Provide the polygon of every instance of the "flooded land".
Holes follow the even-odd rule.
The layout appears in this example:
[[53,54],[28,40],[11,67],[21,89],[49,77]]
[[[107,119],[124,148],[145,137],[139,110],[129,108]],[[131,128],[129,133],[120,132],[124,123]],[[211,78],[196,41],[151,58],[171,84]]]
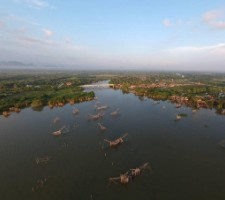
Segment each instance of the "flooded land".
[[[165,74],[152,74],[148,76],[144,73],[138,75],[117,73],[112,74],[106,73],[102,74],[92,75],[54,75],[47,79],[43,74],[42,81],[34,75],[32,79],[27,75],[15,80],[15,76],[6,76],[6,80],[1,79],[0,151],[1,164],[0,169],[0,199],[8,200],[17,199],[29,200],[50,199],[59,200],[66,199],[109,200],[121,199],[137,200],[172,200],[176,199],[189,200],[211,199],[223,200],[225,196],[225,128],[224,79],[223,75],[208,75],[171,73]],[[26,79],[26,85],[22,80]],[[17,108],[21,112],[16,112]],[[8,99],[11,103],[7,104]]]

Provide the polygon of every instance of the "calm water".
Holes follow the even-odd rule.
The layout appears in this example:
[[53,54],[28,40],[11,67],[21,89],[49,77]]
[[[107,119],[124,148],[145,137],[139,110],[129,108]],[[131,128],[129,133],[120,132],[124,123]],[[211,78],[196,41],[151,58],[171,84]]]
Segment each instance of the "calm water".
[[[94,114],[96,101],[80,103],[72,106],[67,104],[62,108],[55,108],[51,110],[47,107],[40,111],[34,111],[30,108],[25,109],[19,114],[14,113],[8,118],[0,117],[0,200],[7,200],[21,199],[26,200],[38,200],[42,199],[51,200],[116,200],[134,200],[138,199],[145,200],[202,200],[225,200],[225,149],[221,148],[217,143],[225,138],[225,117],[217,115],[213,110],[200,110],[193,114],[190,108],[184,107],[176,109],[174,104],[167,102],[160,102],[156,104],[150,99],[141,99],[131,94],[123,94],[120,90],[104,89],[94,89],[101,105],[109,105],[102,120],[88,121],[88,114]],[[139,166],[145,162],[151,162],[152,172],[145,173],[126,186],[108,183],[108,177],[115,177],[131,168]],[[127,141],[116,149],[108,149],[102,139],[115,139],[126,132],[130,133]],[[70,127],[68,132],[58,137],[54,137],[51,133],[64,125]],[[34,159],[47,156],[51,158],[48,162],[37,164]],[[98,129],[97,122],[103,123],[108,129],[104,134]],[[174,120],[177,113],[186,113],[189,115],[179,121]],[[121,115],[114,118],[109,114],[119,107]],[[75,116],[71,113],[75,106],[81,112]],[[53,118],[59,117],[60,121],[54,125]]]

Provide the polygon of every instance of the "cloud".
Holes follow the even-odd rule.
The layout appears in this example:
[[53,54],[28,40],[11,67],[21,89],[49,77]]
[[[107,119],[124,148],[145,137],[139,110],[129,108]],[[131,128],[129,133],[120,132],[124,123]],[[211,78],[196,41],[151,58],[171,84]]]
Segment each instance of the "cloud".
[[4,27],[5,25],[5,23],[4,22],[0,20],[0,28]]
[[66,44],[72,44],[72,41],[70,37],[65,37],[64,40]]
[[52,8],[54,7],[50,5],[47,1],[43,0],[15,0],[15,2],[25,4],[27,6],[38,9],[48,8]]
[[29,31],[27,29],[26,27],[21,27],[18,29],[18,33],[19,32],[23,34]]
[[165,27],[171,27],[172,26],[172,22],[168,19],[164,19],[162,22]]
[[[194,56],[205,55],[223,56],[224,58],[225,54],[225,43],[219,43],[219,44],[204,46],[185,46],[179,47],[172,49],[169,50],[170,53],[174,55],[190,55]],[[207,60],[207,57],[206,58]]]
[[46,29],[42,29],[42,30],[47,37],[50,37],[54,35],[54,32],[50,30]]
[[58,43],[51,40],[46,40],[34,37],[28,36],[18,36],[17,39],[22,42],[29,44],[35,44],[48,45],[53,46],[53,45],[55,46],[60,45]]
[[217,10],[214,10],[206,12],[203,16],[203,21],[207,23],[211,22],[210,21],[218,19],[221,15],[222,14],[221,11]]
[[221,30],[225,29],[225,21],[213,21],[215,22],[211,22],[210,25],[214,28],[220,30]]
[[39,24],[39,23],[31,19],[27,19],[23,17],[15,15],[10,14],[10,15],[3,16],[2,20],[3,22],[7,22],[9,21],[18,23],[22,24],[33,25],[38,26]]
[[203,14],[202,18],[203,22],[212,28],[212,29],[221,30],[225,29],[225,23],[224,12],[223,12],[220,10],[213,10],[209,11],[204,14]]

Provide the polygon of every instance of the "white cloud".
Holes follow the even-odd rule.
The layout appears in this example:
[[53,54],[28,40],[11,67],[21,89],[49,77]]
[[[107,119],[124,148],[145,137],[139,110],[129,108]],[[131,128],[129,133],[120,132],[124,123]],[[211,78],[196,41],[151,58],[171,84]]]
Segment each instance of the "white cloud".
[[171,27],[172,26],[172,22],[168,19],[164,19],[162,22],[165,27]]
[[65,37],[64,40],[66,44],[72,44],[72,39],[69,37]]
[[225,29],[225,23],[224,12],[223,12],[220,10],[211,10],[213,11],[209,11],[205,13],[202,17],[203,22],[209,26],[213,29],[221,30]]
[[225,55],[225,43],[220,43],[220,44],[205,46],[198,46],[200,47],[194,46],[187,46],[179,47],[172,49],[168,50],[172,53],[177,54],[193,54],[193,55],[197,53],[211,54],[224,55]]
[[23,17],[15,15],[10,14],[10,15],[3,16],[2,22],[3,20],[3,22],[6,21],[4,22],[10,21],[22,24],[31,25],[39,26],[38,25],[40,24],[32,19],[27,19]]
[[5,26],[5,23],[4,22],[0,20],[0,28]]
[[18,32],[23,33],[29,32],[28,31],[26,27],[21,27],[18,29]]
[[211,26],[216,29],[220,30],[225,29],[225,21],[214,21],[210,23]]
[[47,37],[50,37],[54,35],[54,32],[50,30],[46,29],[42,29],[42,30]]
[[38,9],[48,8],[52,8],[54,7],[50,5],[47,1],[43,0],[13,0],[18,3],[22,3],[26,5],[27,6]]
[[213,10],[206,12],[203,16],[203,21],[207,23],[213,20],[219,19],[218,18],[222,15],[221,11],[217,10]]
[[17,38],[18,40],[27,44],[32,44],[47,45],[51,45],[49,46],[55,45],[53,46],[59,45],[58,43],[51,40],[47,40],[34,37],[28,36],[18,36]]

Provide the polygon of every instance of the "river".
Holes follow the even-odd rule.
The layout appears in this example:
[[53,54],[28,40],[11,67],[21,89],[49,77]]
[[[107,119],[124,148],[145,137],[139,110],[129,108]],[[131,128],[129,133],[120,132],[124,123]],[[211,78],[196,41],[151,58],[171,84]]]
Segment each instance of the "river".
[[[215,114],[214,110],[201,109],[194,113],[187,107],[175,108],[175,104],[165,101],[156,102],[150,99],[140,98],[132,94],[124,94],[119,90],[95,88],[94,91],[99,100],[72,105],[68,104],[63,107],[51,109],[45,106],[42,111],[35,111],[30,108],[23,109],[20,113],[14,113],[8,118],[0,117],[0,199],[5,200],[21,199],[26,200],[70,200],[74,199],[81,200],[126,200],[134,200],[138,199],[145,200],[198,200],[202,199],[225,200],[225,150],[219,146],[218,142],[225,139],[225,117]],[[108,178],[116,177],[130,169],[138,166],[149,161],[152,169],[135,178],[132,183],[125,186],[120,184],[109,183]],[[124,143],[114,149],[109,149],[103,139],[113,140],[127,132],[128,136]],[[88,115],[96,113],[96,101],[108,106],[103,117],[98,120],[89,120]],[[55,131],[64,126],[68,127],[66,131],[58,137],[51,135]],[[185,113],[189,115],[176,122],[175,118],[177,113]],[[101,132],[98,127],[98,121],[108,128],[105,132]],[[113,117],[109,114],[119,108],[120,115]],[[76,116],[72,112],[75,107],[80,110]],[[55,117],[59,118],[58,123],[52,123]],[[41,158],[48,158],[47,162],[41,162]]]

